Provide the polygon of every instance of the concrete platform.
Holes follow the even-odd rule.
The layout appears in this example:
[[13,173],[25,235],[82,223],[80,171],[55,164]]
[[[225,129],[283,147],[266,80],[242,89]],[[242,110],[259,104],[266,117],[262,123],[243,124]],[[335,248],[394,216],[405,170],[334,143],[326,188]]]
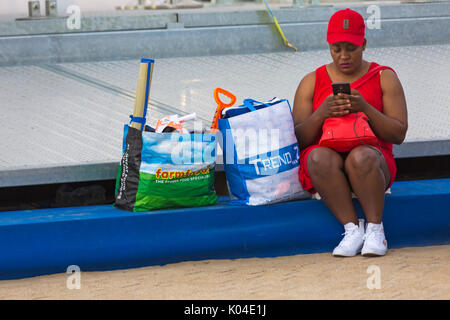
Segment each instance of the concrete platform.
[[[240,103],[245,97],[265,101],[276,96],[293,102],[294,93],[301,78],[321,65],[331,61],[324,41],[326,22],[330,15],[343,5],[312,8],[279,8],[276,13],[289,40],[301,50],[296,53],[283,46],[263,10],[218,10],[169,12],[144,16],[152,22],[174,14],[183,27],[179,29],[167,29],[164,23],[175,22],[170,19],[159,25],[143,25],[142,14],[129,14],[86,18],[89,23],[77,32],[57,33],[52,21],[41,22],[56,33],[44,34],[40,28],[0,19],[0,89],[0,123],[0,148],[8,151],[0,153],[0,187],[114,179],[121,156],[122,129],[133,109],[140,57],[156,58],[148,112],[150,125],[165,115],[196,112],[206,128],[210,125],[216,105],[213,98],[213,88],[222,87],[236,94]],[[450,3],[428,3],[424,4],[382,4],[381,30],[368,30],[368,47],[365,53],[365,59],[393,67],[397,72],[405,89],[409,114],[409,130],[404,144],[393,147],[396,158],[450,155],[450,129],[448,125],[450,102],[448,75],[450,71]],[[367,5],[355,5],[357,9],[367,18]],[[128,22],[130,30],[118,30],[118,24]],[[97,22],[98,32],[91,32],[93,22]]]
[[[7,67],[0,67],[0,86],[9,89],[0,91],[2,105],[0,136],[0,149],[9,151],[0,154],[0,187],[67,182],[114,179],[121,154],[123,124],[129,121],[128,116],[132,111],[139,64],[136,60],[89,62]],[[216,106],[213,96],[214,88],[221,87],[233,92],[241,103],[246,97],[264,101],[275,97],[286,98],[292,103],[296,88],[301,78],[317,67],[330,61],[328,50],[293,52],[157,59],[155,64],[147,122],[154,125],[163,115],[196,113],[205,127],[209,126]],[[450,84],[447,80],[450,72],[450,45],[421,46],[380,48],[367,48],[365,59],[392,66],[397,72],[405,89],[409,115],[409,130],[404,144],[393,147],[396,158],[450,154],[450,129],[448,125],[450,102]]]
[[[168,264],[176,262],[210,259],[230,259],[250,257],[264,257],[323,252],[331,252],[341,239],[342,227],[320,200],[306,200],[254,207],[229,205],[226,198],[222,198],[221,203],[215,206],[134,213],[119,210],[110,206],[98,206],[4,212],[0,215],[0,280],[19,278],[55,273],[65,273],[68,266],[77,265],[83,271],[94,271]],[[402,182],[396,182],[392,187],[392,194],[387,195],[383,220],[389,248],[450,244],[450,179]],[[362,211],[358,201],[354,200],[358,215],[362,218]]]

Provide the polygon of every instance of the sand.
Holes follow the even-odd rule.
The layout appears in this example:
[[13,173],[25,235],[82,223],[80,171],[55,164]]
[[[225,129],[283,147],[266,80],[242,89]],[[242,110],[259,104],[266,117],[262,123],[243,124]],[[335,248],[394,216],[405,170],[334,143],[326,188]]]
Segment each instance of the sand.
[[220,300],[227,299],[268,299],[272,300],[327,299],[450,299],[450,245],[391,249],[385,257],[370,258],[359,256],[348,258],[335,258],[329,253],[300,255],[271,258],[254,258],[230,260],[208,260],[103,272],[80,272],[79,277],[80,289],[68,289],[67,280],[71,275],[64,273],[16,280],[0,281],[0,299],[161,299],[165,300],[192,299]]

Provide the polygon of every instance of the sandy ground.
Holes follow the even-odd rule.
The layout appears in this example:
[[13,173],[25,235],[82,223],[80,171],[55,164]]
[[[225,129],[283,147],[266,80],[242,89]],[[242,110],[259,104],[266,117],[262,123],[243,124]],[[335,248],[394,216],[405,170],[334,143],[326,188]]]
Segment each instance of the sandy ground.
[[335,258],[329,253],[288,256],[273,258],[256,258],[229,260],[209,260],[104,272],[80,272],[79,277],[81,289],[67,289],[68,274],[57,274],[17,280],[0,281],[0,299],[169,299],[173,300],[184,299],[222,300],[227,299],[269,299],[273,300],[284,299],[288,300],[307,299],[450,299],[450,245],[438,246],[391,249],[385,257],[369,258],[358,256],[350,258]]

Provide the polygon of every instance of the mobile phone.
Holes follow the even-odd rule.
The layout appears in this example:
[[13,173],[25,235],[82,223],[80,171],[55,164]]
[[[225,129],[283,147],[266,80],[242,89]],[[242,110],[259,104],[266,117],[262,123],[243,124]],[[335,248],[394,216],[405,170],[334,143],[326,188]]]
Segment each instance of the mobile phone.
[[332,83],[333,94],[336,95],[338,95],[338,93],[342,93],[350,95],[351,93],[350,83],[346,82],[335,82],[337,83]]

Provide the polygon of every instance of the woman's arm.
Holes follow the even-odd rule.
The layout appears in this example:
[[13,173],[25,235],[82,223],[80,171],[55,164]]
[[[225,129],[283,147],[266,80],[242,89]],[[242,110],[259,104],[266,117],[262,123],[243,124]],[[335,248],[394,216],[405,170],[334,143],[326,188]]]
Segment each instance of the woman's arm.
[[316,77],[314,71],[305,76],[300,83],[295,95],[293,113],[295,132],[300,148],[302,149],[307,147],[314,143],[317,137],[322,132],[322,126],[325,120],[330,117],[337,117],[345,115],[350,112],[347,108],[347,100],[339,96],[333,96],[332,94],[325,98],[321,105],[313,112],[313,102],[315,82]]
[[323,124],[323,119],[321,119],[313,111],[313,101],[315,81],[315,72],[311,72],[302,79],[296,91],[294,101],[293,114],[295,133],[301,149],[305,148],[313,143]]
[[378,131],[383,131],[384,140],[397,144],[400,144],[404,141],[408,127],[407,110],[407,106],[403,88],[400,81],[395,73],[391,70],[387,69],[382,72],[380,77],[382,92],[383,90],[383,114],[389,118],[389,124],[379,127]]
[[352,90],[352,95],[347,97],[350,102],[349,109],[353,112],[359,111],[365,113],[369,120],[372,129],[376,135],[384,141],[396,144],[400,144],[404,141],[408,127],[407,120],[407,113],[406,102],[402,86],[398,78],[393,71],[388,69],[382,71],[380,81],[383,94],[383,113],[369,105],[360,94],[357,90]]
[[311,72],[304,77],[298,86],[297,90],[295,93],[293,114],[294,120],[295,134],[301,149],[305,148],[313,143],[322,126],[323,121],[318,116],[314,116],[313,109],[314,85],[316,81],[316,72]]

